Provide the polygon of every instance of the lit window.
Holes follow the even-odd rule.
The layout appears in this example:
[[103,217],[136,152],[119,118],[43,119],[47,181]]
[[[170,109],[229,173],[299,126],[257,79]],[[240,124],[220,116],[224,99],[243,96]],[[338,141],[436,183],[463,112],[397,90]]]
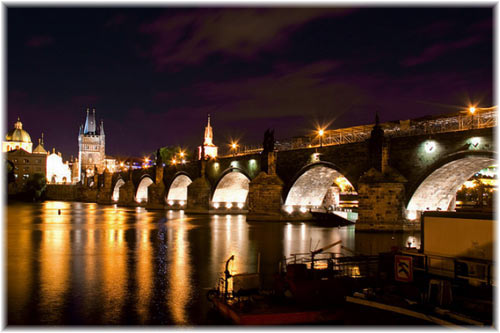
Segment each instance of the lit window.
[[24,159],[23,162],[25,163],[29,163],[29,160],[28,159]]

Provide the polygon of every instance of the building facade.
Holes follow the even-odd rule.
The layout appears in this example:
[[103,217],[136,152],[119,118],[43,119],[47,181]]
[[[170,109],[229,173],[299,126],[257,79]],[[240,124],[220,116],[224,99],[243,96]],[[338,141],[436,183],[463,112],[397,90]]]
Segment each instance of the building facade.
[[47,182],[54,184],[59,183],[57,184],[65,183],[72,183],[71,170],[67,160],[66,163],[63,162],[61,153],[56,153],[54,148],[52,153],[47,158],[47,172],[46,176]]
[[99,131],[97,131],[97,127],[95,113],[95,109],[92,109],[92,114],[87,107],[87,112],[85,126],[81,125],[80,127],[78,139],[79,150],[78,165],[78,180],[81,179],[82,172],[85,172],[89,176],[93,175],[95,168],[98,173],[103,173],[105,166],[105,137],[103,125],[103,122],[100,123]]

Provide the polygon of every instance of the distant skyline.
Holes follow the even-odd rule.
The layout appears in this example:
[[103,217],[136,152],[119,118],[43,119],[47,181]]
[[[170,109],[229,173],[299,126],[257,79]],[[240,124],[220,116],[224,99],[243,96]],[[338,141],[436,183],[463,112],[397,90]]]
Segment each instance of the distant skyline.
[[85,7],[50,8],[18,7],[12,5],[6,8],[7,104],[6,131],[20,117],[35,146],[43,131],[47,151],[55,147],[66,158],[78,155],[78,127],[85,122],[86,109],[96,107],[97,122],[104,121],[107,155],[142,156],[166,145],[180,145],[191,151],[202,142],[208,112],[211,116],[215,144],[225,150],[231,139],[239,139],[242,144],[260,144],[266,128],[274,128],[277,139],[308,134],[319,124],[331,123],[329,129],[374,123],[376,110],[382,122],[455,112],[472,102],[482,107],[493,106],[493,7],[390,7],[238,8],[192,8],[170,7],[153,8]]

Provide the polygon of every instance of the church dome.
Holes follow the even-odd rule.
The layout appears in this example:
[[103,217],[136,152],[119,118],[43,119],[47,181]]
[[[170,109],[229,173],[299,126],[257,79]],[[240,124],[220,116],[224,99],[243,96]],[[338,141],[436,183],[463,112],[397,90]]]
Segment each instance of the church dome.
[[32,143],[31,138],[27,131],[23,130],[22,127],[22,122],[21,124],[19,117],[18,120],[14,125],[14,129],[8,132],[6,136],[6,141],[12,141],[19,142]]

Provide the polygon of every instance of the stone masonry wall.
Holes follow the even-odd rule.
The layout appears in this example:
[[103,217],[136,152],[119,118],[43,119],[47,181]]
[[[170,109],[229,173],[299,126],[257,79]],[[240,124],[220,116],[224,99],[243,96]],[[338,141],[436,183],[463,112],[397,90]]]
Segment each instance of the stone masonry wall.
[[405,189],[403,183],[381,183],[360,183],[358,187],[358,198],[359,202],[358,211],[358,220],[356,225],[356,229],[381,229],[388,228],[397,229],[398,224],[403,230],[404,218],[404,207]]
[[48,184],[46,190],[46,195],[47,199],[52,200],[70,200],[68,201],[76,200],[80,200],[79,196],[78,185],[68,185]]

